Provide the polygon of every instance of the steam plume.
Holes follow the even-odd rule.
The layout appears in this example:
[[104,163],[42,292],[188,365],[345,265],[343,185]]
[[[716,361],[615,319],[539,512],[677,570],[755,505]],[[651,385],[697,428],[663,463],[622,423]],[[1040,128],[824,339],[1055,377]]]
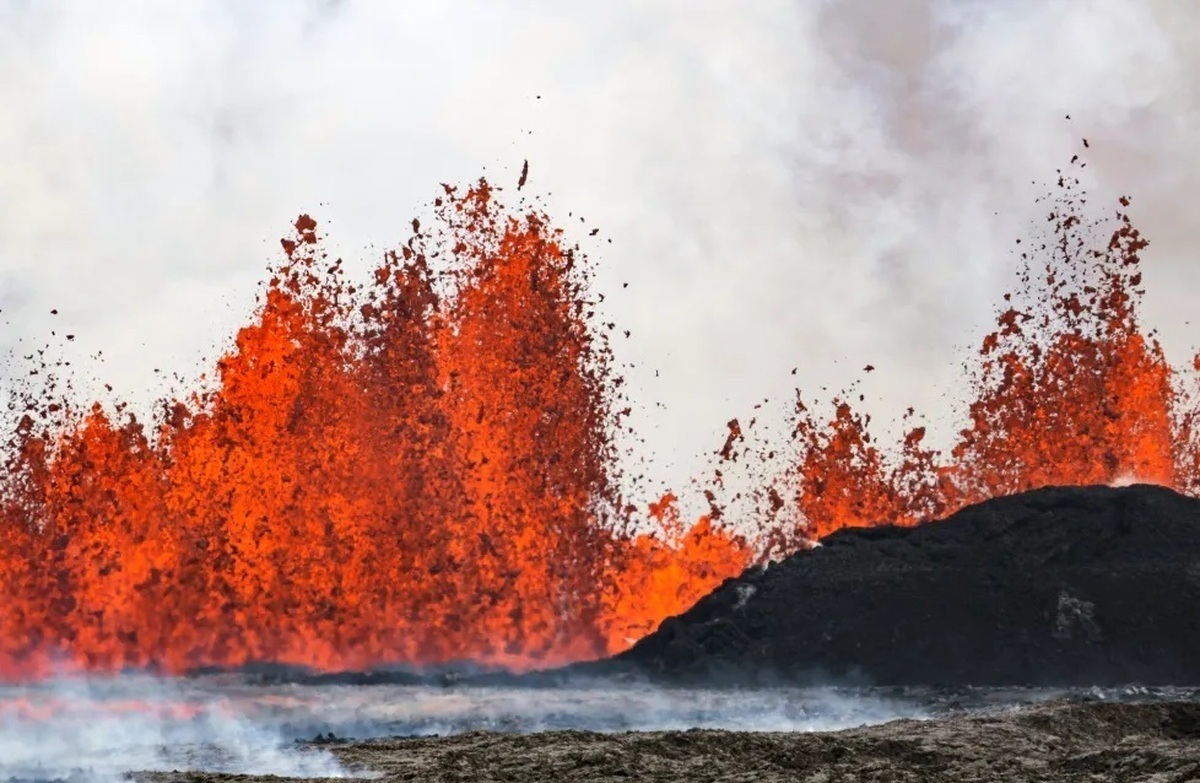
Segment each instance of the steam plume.
[[0,307],[10,322],[0,340],[28,351],[52,330],[79,335],[71,347],[94,383],[111,382],[128,398],[149,400],[165,370],[197,374],[243,320],[273,239],[298,211],[315,210],[353,259],[363,244],[392,245],[441,181],[461,182],[500,168],[515,186],[523,159],[531,161],[527,190],[548,194],[554,210],[583,215],[603,232],[589,246],[603,256],[599,290],[611,292],[606,306],[634,335],[616,348],[631,370],[634,419],[662,481],[678,486],[720,442],[720,423],[766,396],[786,397],[796,381],[808,389],[846,384],[866,360],[879,366],[865,390],[883,397],[882,419],[909,404],[935,411],[939,394],[955,395],[958,353],[988,325],[995,296],[1011,276],[1010,242],[1025,230],[1032,192],[1089,137],[1090,187],[1099,204],[1124,191],[1136,195],[1134,218],[1154,241],[1147,259],[1148,315],[1175,360],[1187,354],[1192,339],[1183,318],[1200,276],[1190,256],[1189,210],[1200,176],[1193,133],[1200,111],[1200,13],[1173,0],[1014,0],[1005,4],[941,0],[754,3],[623,0],[569,6],[537,0],[459,4],[344,2],[237,4],[194,0],[170,4],[9,3],[0,10],[0,99],[15,109],[0,136]]

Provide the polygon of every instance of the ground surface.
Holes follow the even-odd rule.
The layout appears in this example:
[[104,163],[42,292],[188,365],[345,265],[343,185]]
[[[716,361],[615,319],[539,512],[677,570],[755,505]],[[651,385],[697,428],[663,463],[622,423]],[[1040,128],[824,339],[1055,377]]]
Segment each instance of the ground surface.
[[1200,683],[1200,501],[1155,486],[1050,488],[992,500],[963,510],[945,520],[907,529],[890,527],[844,530],[825,539],[820,547],[729,581],[678,618],[672,618],[616,660],[575,667],[586,672],[632,670],[656,680],[708,684],[732,681],[763,684],[854,679],[876,685],[1090,685]]
[[[550,732],[520,735],[477,732],[442,738],[388,739],[324,745],[349,767],[374,770],[386,781],[682,781],[881,781],[988,781],[1142,781],[1163,783],[1200,780],[1200,703],[1129,704],[1057,702],[980,714],[969,713],[925,721],[902,720],[882,725],[827,733],[781,733],[702,731],[629,733]],[[143,781],[266,781],[272,778],[222,775],[157,773],[138,777]]]

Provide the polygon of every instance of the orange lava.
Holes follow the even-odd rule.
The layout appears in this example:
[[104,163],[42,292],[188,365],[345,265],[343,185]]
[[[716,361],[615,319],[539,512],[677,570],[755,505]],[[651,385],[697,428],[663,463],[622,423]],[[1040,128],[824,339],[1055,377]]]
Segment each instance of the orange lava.
[[[24,679],[64,670],[112,672],[128,667],[168,672],[269,660],[329,670],[471,661],[526,670],[620,651],[757,559],[795,550],[843,526],[885,523],[914,524],[988,497],[1043,485],[1148,481],[1200,492],[1200,442],[1195,375],[1174,370],[1138,322],[1143,240],[1123,214],[1097,244],[1098,227],[1081,224],[1077,183],[1067,178],[1051,207],[1051,238],[1025,256],[1027,271],[973,364],[974,397],[958,440],[946,454],[928,447],[918,425],[893,449],[874,442],[867,417],[839,398],[828,422],[796,403],[792,468],[770,487],[769,526],[751,543],[730,532],[712,489],[705,493],[712,513],[689,525],[670,493],[641,513],[620,496],[613,435],[622,422],[620,386],[602,330],[593,323],[588,263],[539,212],[508,212],[485,181],[465,191],[446,188],[432,230],[413,223],[413,238],[385,258],[367,284],[355,284],[322,251],[315,221],[302,215],[267,286],[257,315],[218,364],[212,391],[162,401],[157,419],[146,426],[115,405],[73,410],[52,383],[15,400],[23,410],[0,482],[0,679]],[[735,419],[721,456],[730,459],[743,431]]]
[[0,492],[0,676],[13,679],[66,669],[113,671],[132,666],[169,672],[270,660],[332,670],[469,661],[523,668],[594,657],[621,649],[749,564],[750,551],[706,521],[656,537],[622,532],[636,521],[615,492],[610,434],[620,422],[607,345],[590,326],[586,265],[541,215],[507,213],[484,182],[462,194],[451,189],[437,202],[438,226],[388,255],[369,285],[358,289],[321,250],[314,220],[302,216],[265,293],[256,321],[239,332],[234,350],[220,360],[215,392],[162,403],[161,421],[149,429],[131,417],[115,420],[99,404],[82,415],[62,414],[62,402],[36,400],[19,426]]
[[1141,253],[1148,244],[1123,211],[1110,220],[1087,225],[1080,217],[1085,199],[1075,179],[1063,175],[1049,207],[1050,236],[1022,255],[1021,289],[1007,296],[995,330],[984,338],[970,378],[975,395],[967,411],[967,423],[947,456],[923,446],[925,428],[910,428],[898,450],[885,451],[872,442],[866,418],[838,399],[830,422],[817,423],[802,403],[797,405],[797,503],[803,514],[792,538],[821,537],[841,527],[888,523],[915,524],[989,498],[1044,486],[1128,483],[1154,483],[1193,493],[1200,489],[1194,369],[1179,371],[1169,365],[1158,342],[1141,328],[1137,311],[1142,292]]

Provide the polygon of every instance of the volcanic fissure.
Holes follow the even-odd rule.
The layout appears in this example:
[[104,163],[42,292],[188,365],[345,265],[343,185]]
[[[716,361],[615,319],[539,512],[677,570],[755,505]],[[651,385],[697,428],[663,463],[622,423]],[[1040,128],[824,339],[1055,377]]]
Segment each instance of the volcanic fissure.
[[[1122,209],[1105,222],[1087,223],[1078,181],[1065,174],[1047,203],[1049,232],[1022,255],[1024,273],[971,364],[973,397],[955,445],[944,453],[931,448],[916,420],[895,448],[882,447],[870,436],[870,418],[839,397],[827,419],[797,397],[787,469],[762,478],[760,533],[739,532],[721,513],[718,493],[709,516],[684,520],[670,494],[644,509],[623,496],[615,434],[625,423],[623,384],[592,303],[590,263],[541,210],[504,208],[490,184],[444,189],[432,229],[414,221],[412,239],[384,259],[365,283],[351,281],[322,248],[315,220],[299,217],[252,320],[218,364],[211,389],[161,400],[154,421],[145,424],[112,400],[80,408],[41,365],[13,395],[14,425],[0,482],[0,679],[27,679],[65,670],[112,672],[130,667],[168,672],[269,661],[329,670],[466,661],[524,670],[618,653],[753,563],[795,551],[840,528],[885,523],[914,525],[988,498],[1048,485],[1111,483],[1133,478],[1200,495],[1195,367],[1173,368],[1139,319],[1143,238]],[[736,458],[741,429],[732,421],[722,458]]]

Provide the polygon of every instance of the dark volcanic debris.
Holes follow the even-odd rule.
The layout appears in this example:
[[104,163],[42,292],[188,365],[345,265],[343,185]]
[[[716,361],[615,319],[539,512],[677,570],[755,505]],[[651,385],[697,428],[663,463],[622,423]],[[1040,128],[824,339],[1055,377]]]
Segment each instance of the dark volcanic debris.
[[825,538],[818,547],[731,580],[626,652],[598,668],[636,671],[656,679],[682,683],[854,680],[881,685],[1041,685],[1200,684],[1200,501],[1160,487],[1141,485],[1123,488],[1095,487],[1049,488],[992,500],[963,509],[946,520],[910,528],[888,527],[845,529]]

